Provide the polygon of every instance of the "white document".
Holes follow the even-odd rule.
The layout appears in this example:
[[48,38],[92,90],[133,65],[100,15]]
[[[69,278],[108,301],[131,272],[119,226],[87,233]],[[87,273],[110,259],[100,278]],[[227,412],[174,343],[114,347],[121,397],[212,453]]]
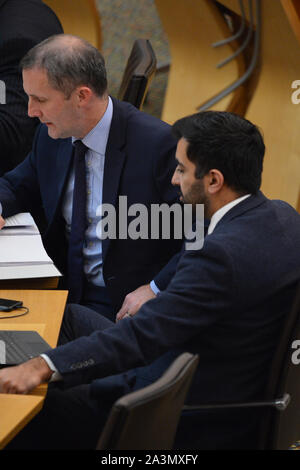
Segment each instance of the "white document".
[[47,263],[52,263],[52,260],[48,256],[43,246],[40,235],[35,235],[28,236],[24,235],[14,236],[6,235],[2,235],[0,241],[0,264],[2,265],[8,263],[30,263],[34,262]]
[[39,231],[32,217],[29,213],[22,213],[9,217],[5,221],[5,225],[0,232],[0,236],[15,235],[24,235],[39,234]]
[[62,275],[60,273],[54,265],[55,264],[50,264],[30,265],[22,264],[11,266],[3,266],[0,262],[0,280],[28,279],[39,278],[43,278],[58,277]]
[[34,226],[35,224],[34,220],[30,214],[28,213],[20,213],[13,216],[9,217],[5,219],[5,224],[4,228],[10,227],[27,226]]
[[22,213],[12,217],[7,218],[5,227],[0,232],[0,279],[17,279],[24,278],[45,277],[62,276],[56,268],[44,249],[43,243],[37,227],[31,215],[26,213]]

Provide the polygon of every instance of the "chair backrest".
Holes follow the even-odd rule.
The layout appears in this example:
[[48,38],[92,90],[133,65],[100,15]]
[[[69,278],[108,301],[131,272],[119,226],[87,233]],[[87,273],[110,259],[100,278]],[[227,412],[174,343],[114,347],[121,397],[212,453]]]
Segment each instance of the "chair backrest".
[[273,359],[265,397],[268,400],[283,397],[286,393],[290,395],[292,401],[283,412],[274,408],[268,409],[262,423],[260,440],[261,438],[261,448],[274,449],[287,449],[296,441],[300,439],[300,364],[293,363],[293,351],[292,346],[295,340],[300,340],[300,281],[297,287],[295,296],[290,313],[287,317],[283,327],[279,344]]
[[143,39],[137,39],[135,41],[125,69],[122,81],[120,87],[118,97],[122,101],[129,102],[139,109],[142,107],[147,91],[149,85],[156,71],[156,57],[149,40]]
[[140,390],[128,394],[117,400],[112,409],[97,445],[98,450],[108,449],[113,450],[171,450],[173,444],[178,423],[183,405],[198,363],[198,356],[187,353],[183,353],[175,359],[160,379]]

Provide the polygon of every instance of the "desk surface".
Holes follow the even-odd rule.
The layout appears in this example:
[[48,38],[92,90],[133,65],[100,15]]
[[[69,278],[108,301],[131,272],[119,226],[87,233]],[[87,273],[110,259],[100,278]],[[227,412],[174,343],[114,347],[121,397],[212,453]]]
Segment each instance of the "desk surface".
[[[29,313],[23,316],[16,318],[0,320],[0,329],[4,330],[36,330],[46,341],[52,347],[56,346],[67,296],[67,291],[47,290],[4,290],[0,289],[0,298],[6,298],[23,301],[23,305],[29,309]],[[9,316],[9,312],[0,312],[0,316]],[[19,311],[15,311],[10,314],[15,314]]]
[[[67,291],[15,290],[0,290],[0,298],[9,298],[23,301],[23,305],[29,308],[29,314],[17,318],[0,320],[0,329],[4,330],[35,330],[54,348],[56,345],[67,297]],[[44,398],[47,390],[47,385],[38,386],[30,395],[14,395],[0,394],[0,411],[1,415],[0,430],[0,449],[4,447],[34,416],[42,407]],[[0,317],[8,314],[5,312],[0,313]]]
[[0,430],[0,449],[6,446],[9,442],[40,410],[43,404],[44,398],[40,396],[22,395],[16,395],[0,394],[1,421]]

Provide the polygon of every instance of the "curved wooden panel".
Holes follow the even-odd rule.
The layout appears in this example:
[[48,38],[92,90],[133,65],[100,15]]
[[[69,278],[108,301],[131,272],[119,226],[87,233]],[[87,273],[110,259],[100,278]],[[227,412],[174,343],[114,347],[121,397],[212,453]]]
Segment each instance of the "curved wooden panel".
[[[237,63],[238,74],[232,86],[235,86],[236,81],[242,81],[242,83],[230,93],[230,101],[224,110],[244,116],[255,91],[258,82],[261,66],[260,41],[258,41],[256,47],[255,30],[256,11],[253,8],[252,22],[252,26],[247,17],[249,14],[248,9],[244,7],[246,17],[243,32],[234,40],[229,43],[234,53],[225,60],[233,60]],[[232,32],[230,32],[228,25],[219,9],[212,0],[205,0],[207,4],[211,9],[219,26],[223,32],[224,38],[232,37]],[[242,11],[234,11],[227,8],[226,15],[232,26],[234,33],[239,32],[243,22],[242,17]],[[214,109],[211,105],[208,109]],[[218,107],[219,103],[213,107]],[[248,78],[244,78],[249,74]],[[215,97],[210,97],[209,100]],[[225,90],[223,88],[220,92]]]
[[[230,85],[238,76],[238,65],[235,60],[217,71],[216,65],[223,59],[232,54],[232,48],[227,45],[220,48],[212,48],[212,43],[224,38],[224,32],[216,14],[206,0],[155,0],[156,6],[165,31],[168,37],[171,57],[171,63],[165,100],[162,115],[162,119],[170,123],[183,116],[197,112],[197,106],[202,103],[225,87]],[[216,105],[213,109],[225,109],[230,101],[230,95]]]
[[[219,0],[221,4],[225,6],[234,12],[238,14],[240,13],[239,0]],[[244,0],[244,4],[248,3],[248,0]],[[249,17],[248,13],[246,11],[246,17],[250,18]]]
[[[293,104],[291,98],[294,91],[291,87],[293,82],[300,79],[300,47],[298,41],[300,34],[300,5],[298,0],[262,0],[262,26],[260,74],[258,78],[258,82],[245,116],[262,129],[266,145],[266,153],[263,176],[262,189],[268,197],[282,199],[288,202],[300,211],[300,105]],[[224,37],[224,30],[213,10],[211,0],[185,0],[156,0],[157,8],[170,43],[172,62],[163,113],[163,119],[170,123],[183,116],[197,111],[197,106],[233,82],[241,72],[238,61],[228,64],[220,70],[216,70],[215,65],[231,53],[229,46],[216,49],[210,48],[212,43]],[[239,0],[219,0],[224,5],[240,15]],[[232,103],[229,96],[210,109],[230,110]],[[247,19],[250,14],[246,8]]]
[[292,28],[299,42],[300,42],[300,4],[299,0],[281,0],[281,3],[290,22]]
[[291,96],[294,91],[291,87],[293,81],[300,78],[300,46],[294,34],[280,2],[272,0],[262,0],[262,7],[263,31],[262,38],[262,67],[258,86],[249,107],[246,117],[263,129],[266,147],[266,154],[264,168],[262,189],[268,197],[284,199],[297,209],[300,186],[300,106],[292,103]]
[[43,0],[56,14],[61,22],[65,33],[77,35],[87,40],[101,51],[102,38],[101,35],[101,20],[94,0]]

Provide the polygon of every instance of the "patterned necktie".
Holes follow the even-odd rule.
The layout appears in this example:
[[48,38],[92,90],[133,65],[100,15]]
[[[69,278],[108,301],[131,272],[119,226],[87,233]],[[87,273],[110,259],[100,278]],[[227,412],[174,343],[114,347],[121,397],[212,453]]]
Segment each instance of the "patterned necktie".
[[73,196],[72,218],[71,223],[71,230],[69,242],[68,261],[68,275],[69,295],[68,302],[79,303],[81,299],[84,281],[83,262],[83,248],[85,233],[87,227],[86,204],[86,180],[85,155],[87,148],[80,139],[74,142],[74,166],[75,174]]

